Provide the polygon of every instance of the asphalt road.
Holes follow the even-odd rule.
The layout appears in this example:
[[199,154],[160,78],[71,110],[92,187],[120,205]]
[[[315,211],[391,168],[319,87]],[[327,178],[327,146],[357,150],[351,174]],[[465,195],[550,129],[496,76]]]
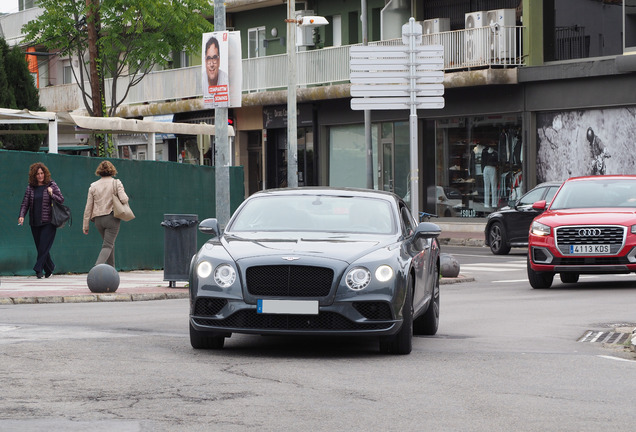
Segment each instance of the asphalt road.
[[557,281],[551,290],[533,290],[525,279],[525,255],[520,251],[507,256],[492,256],[487,248],[446,247],[461,263],[463,272],[477,281],[442,286],[440,331],[436,337],[416,337],[413,352],[407,356],[379,355],[375,341],[354,339],[281,338],[234,335],[222,351],[195,351],[189,346],[187,319],[188,299],[115,303],[7,305],[0,307],[0,431],[245,431],[314,430],[395,431],[414,430],[467,431],[632,431],[636,420],[633,385],[636,373],[635,356],[620,345],[578,341],[588,331],[614,332],[620,325],[636,322],[636,277],[583,278],[579,284],[565,285]]

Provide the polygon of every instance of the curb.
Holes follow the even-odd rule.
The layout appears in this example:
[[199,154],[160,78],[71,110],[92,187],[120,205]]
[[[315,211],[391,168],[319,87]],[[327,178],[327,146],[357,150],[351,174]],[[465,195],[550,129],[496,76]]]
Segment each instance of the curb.
[[447,285],[460,283],[469,282],[473,282],[476,280],[472,277],[468,277],[461,275],[457,276],[459,277],[451,278],[441,278],[440,281],[440,285]]
[[137,301],[164,300],[187,298],[189,297],[189,292],[177,292],[173,293],[153,293],[131,294],[118,294],[114,293],[104,294],[92,294],[64,296],[48,296],[36,297],[32,296],[26,297],[8,297],[0,298],[0,305],[17,304],[41,304],[64,303],[78,303],[101,302],[114,302]]
[[464,238],[438,238],[441,245],[459,246],[484,247],[484,239]]

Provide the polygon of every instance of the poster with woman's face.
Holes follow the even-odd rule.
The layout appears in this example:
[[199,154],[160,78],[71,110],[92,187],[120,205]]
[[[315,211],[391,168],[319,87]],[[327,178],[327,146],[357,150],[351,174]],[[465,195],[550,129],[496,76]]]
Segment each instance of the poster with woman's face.
[[582,110],[538,113],[536,117],[537,123],[537,156],[536,161],[537,183],[548,181],[561,181],[575,176],[621,174],[636,174],[636,152],[634,148],[636,141],[636,107],[626,107],[595,110]]

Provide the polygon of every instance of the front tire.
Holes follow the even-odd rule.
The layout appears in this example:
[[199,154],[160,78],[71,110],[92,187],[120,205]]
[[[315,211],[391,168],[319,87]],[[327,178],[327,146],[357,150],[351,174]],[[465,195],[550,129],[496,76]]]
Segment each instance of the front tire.
[[554,276],[554,272],[540,272],[534,271],[531,267],[530,260],[528,257],[527,262],[527,272],[530,285],[535,289],[544,289],[549,288],[552,284]]
[[491,226],[488,233],[491,252],[496,255],[504,255],[508,254],[511,248],[507,243],[507,237],[504,226],[501,222],[494,222]]
[[431,301],[425,313],[414,320],[413,331],[414,329],[414,334],[423,335],[434,335],[437,333],[439,325],[440,300],[439,277],[439,269],[436,265],[436,271],[434,272],[435,282]]
[[401,328],[395,335],[385,338],[381,338],[379,343],[380,347],[380,352],[385,353],[399,354],[404,355],[409,354],[412,350],[413,324],[412,284],[409,282],[405,300],[403,307],[403,320]]
[[190,322],[190,338],[191,346],[195,349],[222,349],[224,345],[225,336],[221,336],[204,332],[199,331],[194,328]]

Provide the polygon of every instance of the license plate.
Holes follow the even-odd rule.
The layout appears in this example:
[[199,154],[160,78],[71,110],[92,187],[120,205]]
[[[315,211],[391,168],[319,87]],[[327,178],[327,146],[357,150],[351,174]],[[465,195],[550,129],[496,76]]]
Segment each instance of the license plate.
[[291,314],[314,315],[318,315],[318,301],[302,300],[271,300],[257,299],[257,313],[262,314]]
[[610,245],[570,245],[570,254],[610,254]]

